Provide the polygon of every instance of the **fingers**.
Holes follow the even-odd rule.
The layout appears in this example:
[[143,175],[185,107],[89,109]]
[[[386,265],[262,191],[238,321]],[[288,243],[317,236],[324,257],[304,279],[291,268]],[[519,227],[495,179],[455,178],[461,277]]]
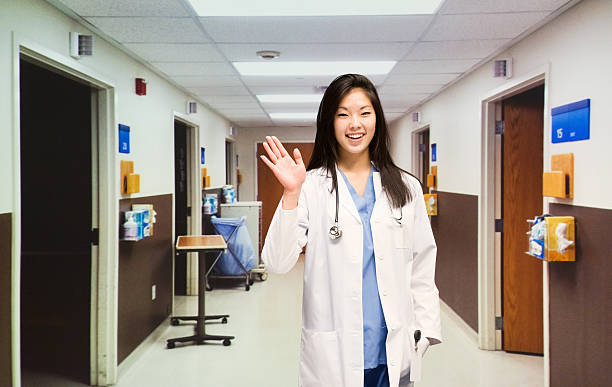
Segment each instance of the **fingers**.
[[301,165],[299,166],[304,166],[304,164],[302,156],[298,148],[294,148],[293,153],[296,164]]
[[270,161],[266,156],[262,155],[260,155],[261,160],[262,160],[273,172],[275,168],[275,164]]
[[[278,159],[282,158],[282,155],[280,150],[273,138],[269,136],[266,136],[266,140],[269,147],[276,157]],[[278,141],[278,140],[279,139],[275,140]]]
[[272,138],[274,142],[278,148],[281,154],[281,156],[285,156],[289,154],[288,153],[280,141],[276,136],[272,136]]
[[271,161],[272,161],[275,165],[278,159],[276,155],[272,150],[269,145],[265,142],[264,141],[263,146],[267,153]]

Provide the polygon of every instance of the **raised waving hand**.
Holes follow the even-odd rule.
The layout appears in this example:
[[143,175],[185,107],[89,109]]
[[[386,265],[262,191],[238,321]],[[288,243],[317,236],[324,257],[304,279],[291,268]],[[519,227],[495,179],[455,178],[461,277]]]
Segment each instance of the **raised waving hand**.
[[293,150],[293,157],[290,156],[280,141],[274,136],[266,136],[266,141],[263,145],[269,157],[262,155],[260,156],[262,160],[272,171],[277,179],[284,188],[283,205],[283,209],[292,209],[296,207],[301,187],[305,180],[306,175],[306,171],[301,154],[297,148]]

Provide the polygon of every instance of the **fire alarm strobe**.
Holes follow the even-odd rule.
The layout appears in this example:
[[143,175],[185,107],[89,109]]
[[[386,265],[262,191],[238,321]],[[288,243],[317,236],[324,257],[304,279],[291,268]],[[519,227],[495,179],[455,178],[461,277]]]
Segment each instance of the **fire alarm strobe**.
[[147,89],[146,91],[146,87],[147,83],[145,79],[141,78],[136,78],[135,82],[136,86],[136,94],[139,95],[146,95]]

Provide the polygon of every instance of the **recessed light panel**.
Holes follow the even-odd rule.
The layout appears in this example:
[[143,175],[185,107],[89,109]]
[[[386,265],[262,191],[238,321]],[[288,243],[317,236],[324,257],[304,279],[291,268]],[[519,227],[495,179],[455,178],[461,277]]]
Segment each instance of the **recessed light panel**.
[[311,121],[315,121],[317,116],[317,112],[282,112],[280,113],[269,113],[270,118],[274,120],[296,120]]
[[432,14],[436,12],[442,0],[389,0],[385,1],[359,0],[311,0],[307,1],[299,0],[261,0],[257,1],[249,0],[215,1],[207,0],[189,0],[197,14],[202,17],[213,16],[327,16],[356,15],[409,15]]
[[395,61],[342,61],[338,62],[326,61],[313,62],[301,61],[293,62],[234,62],[232,63],[238,72],[243,76],[316,76],[339,75],[349,73],[354,73],[368,75],[389,73],[395,64]]

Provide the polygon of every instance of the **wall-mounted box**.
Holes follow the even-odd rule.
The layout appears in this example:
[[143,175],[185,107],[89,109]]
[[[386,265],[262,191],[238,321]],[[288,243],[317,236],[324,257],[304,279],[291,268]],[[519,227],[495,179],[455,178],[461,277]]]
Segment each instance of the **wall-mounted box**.
[[121,186],[121,194],[127,194],[128,192],[128,175],[133,174],[134,170],[134,162],[132,161],[125,160],[121,160],[120,164]]
[[575,261],[575,221],[573,216],[546,216],[544,217],[538,217],[533,221],[533,225],[528,233],[529,237],[529,247],[526,253],[530,255],[546,261]]
[[427,187],[436,188],[437,188],[437,166],[432,166],[431,169],[431,173],[427,175]]
[[572,152],[567,154],[562,154],[552,155],[551,160],[551,172],[543,172],[543,196],[566,198],[573,198],[574,165],[574,156]]
[[556,143],[589,139],[590,135],[590,98],[580,101],[553,108],[551,111],[552,119],[552,143]]
[[132,173],[127,176],[127,193],[129,194],[136,193],[140,192],[140,176],[141,175]]
[[424,198],[426,207],[427,214],[430,216],[437,216],[438,214],[438,209],[437,194],[424,194]]

